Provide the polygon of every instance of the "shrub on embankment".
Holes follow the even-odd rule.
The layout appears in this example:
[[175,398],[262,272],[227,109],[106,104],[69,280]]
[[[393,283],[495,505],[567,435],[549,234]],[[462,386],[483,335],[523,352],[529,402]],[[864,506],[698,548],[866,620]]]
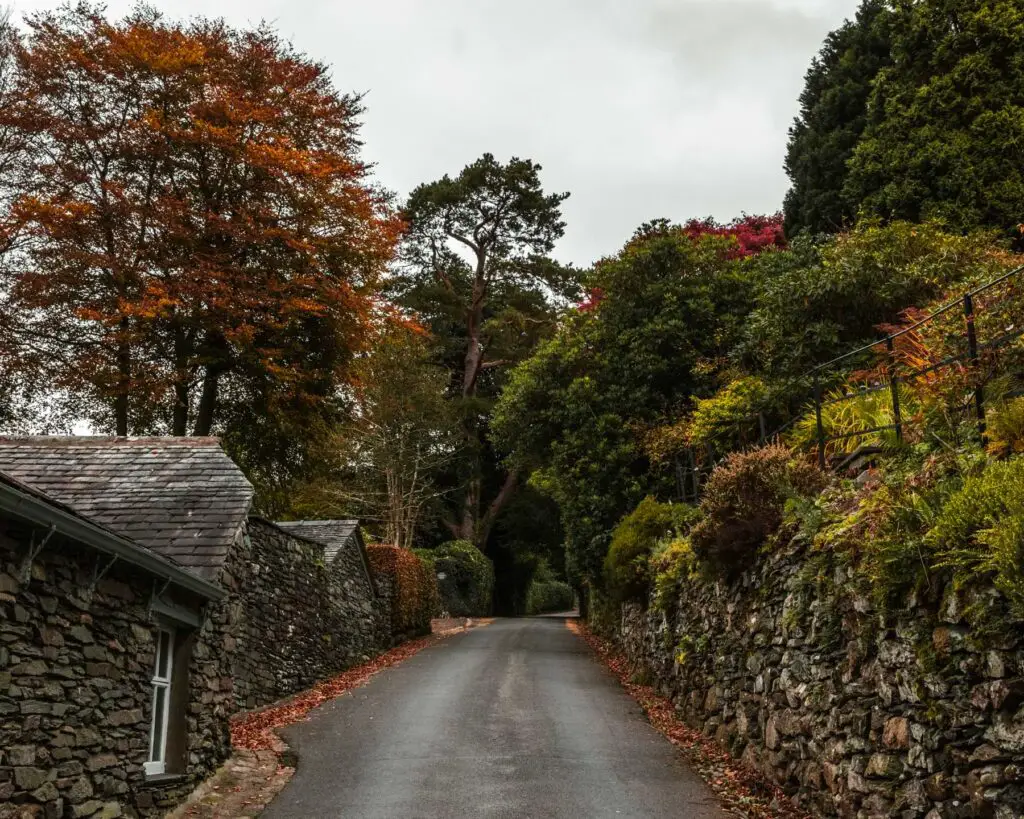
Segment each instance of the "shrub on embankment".
[[415,550],[415,553],[433,569],[440,595],[440,609],[453,617],[486,616],[491,615],[495,575],[493,563],[468,541],[460,540],[447,542],[434,549]]
[[712,472],[699,506],[700,519],[693,528],[691,538],[693,549],[697,556],[725,572],[746,566],[764,542],[781,524],[786,501],[790,498],[815,494],[824,486],[824,479],[821,472],[780,445],[770,445],[761,448],[732,454]]
[[370,564],[380,595],[384,600],[392,638],[398,640],[411,636],[429,633],[431,626],[431,620],[440,610],[439,597],[436,578],[431,566],[409,550],[386,544],[369,544],[367,550]]
[[534,615],[569,611],[573,609],[575,598],[572,588],[566,582],[555,580],[534,580],[530,585],[527,597],[526,610],[527,615]]

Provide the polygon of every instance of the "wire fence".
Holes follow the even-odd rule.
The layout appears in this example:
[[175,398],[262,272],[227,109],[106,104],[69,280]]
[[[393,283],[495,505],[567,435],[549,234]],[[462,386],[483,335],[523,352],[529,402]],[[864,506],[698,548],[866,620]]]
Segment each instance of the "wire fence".
[[[882,338],[817,365],[786,385],[803,394],[804,415],[809,419],[813,407],[813,427],[804,444],[815,450],[820,468],[843,468],[852,458],[876,453],[886,448],[886,433],[895,447],[905,442],[908,425],[915,422],[905,406],[921,388],[946,389],[946,405],[954,415],[973,415],[981,443],[986,442],[986,388],[993,378],[1006,372],[1008,362],[999,353],[1024,334],[1024,305],[1019,288],[1024,280],[1024,266],[1020,266],[975,288],[926,315],[912,316],[911,323]],[[711,441],[687,448],[675,461],[678,494],[685,503],[699,500],[708,475],[731,452],[743,450],[742,445],[718,451]],[[772,410],[768,406],[742,420],[753,432],[749,446],[777,442],[801,422],[802,414],[797,412],[780,426],[767,430]],[[877,422],[836,431],[824,416],[846,402],[875,400]],[[876,441],[872,446],[859,446],[853,450],[829,445],[852,441]],[[954,370],[958,377],[950,384],[942,381],[942,375]],[[999,400],[1023,394],[1022,390],[1000,393]],[[830,456],[830,449],[838,449],[839,454]]]

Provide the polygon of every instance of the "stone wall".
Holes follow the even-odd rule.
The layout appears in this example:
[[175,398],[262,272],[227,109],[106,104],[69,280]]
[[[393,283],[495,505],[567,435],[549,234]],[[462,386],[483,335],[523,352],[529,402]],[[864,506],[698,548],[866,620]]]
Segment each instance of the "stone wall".
[[391,644],[381,633],[380,623],[388,621],[368,579],[357,548],[345,546],[327,563],[322,545],[296,537],[261,519],[250,518],[246,532],[238,537],[219,580],[230,595],[215,608],[211,618],[220,636],[219,645],[209,647],[227,657],[236,707],[243,709],[258,707],[305,689],[322,679],[368,659]]
[[[104,817],[161,815],[213,771],[229,752],[226,712],[230,705],[230,687],[222,684],[222,670],[216,662],[199,663],[192,670],[185,704],[187,745],[182,748],[180,775],[146,781],[142,765],[148,758],[155,628],[148,608],[155,581],[147,574],[119,562],[94,585],[99,554],[54,537],[33,563],[28,581],[22,578],[21,566],[29,545],[21,534],[0,529],[0,817]],[[211,638],[210,625],[196,636],[199,645]]]
[[660,691],[673,697],[682,716],[780,785],[813,815],[945,819],[976,816],[1009,819],[1024,815],[1024,624],[983,616],[1000,610],[993,596],[964,597],[933,576],[931,590],[882,612],[868,595],[857,595],[846,572],[796,543],[763,559],[735,581],[691,578],[664,611],[632,604],[623,607],[619,638],[632,661],[649,674]]

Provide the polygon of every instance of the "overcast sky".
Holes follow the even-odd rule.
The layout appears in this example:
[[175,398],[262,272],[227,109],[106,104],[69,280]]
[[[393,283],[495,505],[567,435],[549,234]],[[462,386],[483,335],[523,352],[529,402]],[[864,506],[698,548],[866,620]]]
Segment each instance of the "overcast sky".
[[[677,220],[710,215],[725,220],[740,214],[778,211],[788,183],[781,166],[788,127],[795,114],[804,71],[827,33],[856,11],[857,0],[360,0],[163,0],[154,3],[173,18],[215,13],[240,26],[270,20],[304,52],[331,65],[339,90],[366,92],[365,157],[375,163],[378,182],[404,197],[416,184],[455,172],[487,150],[503,160],[515,155],[541,163],[545,189],[571,192],[564,209],[568,228],[555,256],[583,266],[618,249],[640,223],[659,216]],[[16,14],[58,5],[57,0],[13,0]],[[118,16],[132,6],[131,0],[110,0],[108,9]]]

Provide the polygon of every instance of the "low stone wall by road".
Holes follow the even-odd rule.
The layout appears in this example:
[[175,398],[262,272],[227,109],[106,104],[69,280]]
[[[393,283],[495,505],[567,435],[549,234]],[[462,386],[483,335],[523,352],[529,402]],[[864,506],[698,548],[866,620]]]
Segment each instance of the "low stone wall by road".
[[650,671],[658,688],[673,698],[682,715],[781,786],[813,815],[945,819],[974,816],[1013,819],[1024,815],[1024,624],[1017,622],[984,625],[972,613],[984,612],[993,600],[982,597],[964,598],[934,578],[931,591],[919,600],[911,596],[896,612],[882,613],[870,599],[850,593],[851,584],[840,567],[822,571],[799,544],[766,557],[735,581],[689,579],[665,612],[632,604],[624,606],[619,638],[632,661]]
[[240,709],[256,708],[312,686],[315,682],[364,661],[392,644],[382,638],[380,623],[387,621],[384,601],[377,598],[356,549],[342,548],[331,562],[325,559],[322,545],[296,537],[263,520],[250,517],[246,534],[238,539],[220,580],[230,595],[211,615],[221,634],[222,650],[228,655],[236,705]]

